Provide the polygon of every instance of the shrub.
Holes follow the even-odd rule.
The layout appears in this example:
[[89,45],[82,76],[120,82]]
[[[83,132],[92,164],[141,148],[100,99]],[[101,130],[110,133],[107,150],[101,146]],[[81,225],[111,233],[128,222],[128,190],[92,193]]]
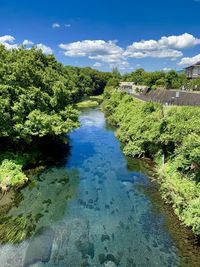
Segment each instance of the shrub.
[[0,189],[1,187],[2,191],[6,191],[9,187],[20,187],[28,180],[26,176],[22,171],[22,165],[16,163],[15,161],[9,160],[6,159],[5,161],[4,159],[0,166]]

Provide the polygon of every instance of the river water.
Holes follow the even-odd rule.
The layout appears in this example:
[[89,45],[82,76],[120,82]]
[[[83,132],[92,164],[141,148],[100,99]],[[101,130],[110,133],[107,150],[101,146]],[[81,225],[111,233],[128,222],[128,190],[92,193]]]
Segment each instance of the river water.
[[[160,266],[180,266],[183,261],[183,255],[167,224],[167,216],[164,211],[158,211],[150,194],[146,193],[151,184],[141,161],[126,159],[121,150],[120,145],[112,130],[107,127],[103,113],[98,110],[90,110],[82,113],[80,117],[81,127],[70,134],[71,152],[62,165],[49,168],[40,174],[33,177],[31,183],[19,193],[11,193],[6,196],[0,206],[1,221],[0,226],[0,267],[19,267],[23,266],[42,267],[52,267],[56,266],[63,267],[98,267],[102,266],[109,267],[118,266],[122,267],[145,266],[149,267]],[[197,262],[190,263],[186,266],[198,266]]]

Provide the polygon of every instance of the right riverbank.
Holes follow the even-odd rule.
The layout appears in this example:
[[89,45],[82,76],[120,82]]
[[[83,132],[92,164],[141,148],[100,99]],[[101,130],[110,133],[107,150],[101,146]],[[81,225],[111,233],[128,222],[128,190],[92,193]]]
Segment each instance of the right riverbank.
[[103,109],[109,123],[117,127],[116,135],[123,144],[123,150],[125,155],[133,157],[150,157],[155,163],[157,175],[156,179],[160,186],[162,198],[173,207],[174,212],[183,223],[192,230],[195,235],[199,237],[200,233],[200,186],[199,182],[200,178],[200,171],[199,164],[200,156],[199,117],[200,111],[199,107],[165,107],[159,104],[150,102],[143,102],[132,97],[113,88],[106,88],[104,95],[104,100]]

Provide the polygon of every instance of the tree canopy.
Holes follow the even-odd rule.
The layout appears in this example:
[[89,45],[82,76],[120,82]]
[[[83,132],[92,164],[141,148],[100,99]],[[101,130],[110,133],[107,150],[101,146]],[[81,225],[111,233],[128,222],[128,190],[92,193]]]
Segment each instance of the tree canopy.
[[65,66],[60,63],[51,55],[45,55],[42,51],[35,48],[29,49],[22,47],[15,49],[9,50],[0,44],[0,148],[5,143],[9,144],[9,153],[4,149],[5,157],[0,153],[0,188],[7,188],[7,185],[15,185],[20,186],[26,180],[26,176],[21,172],[27,159],[25,157],[19,164],[18,159],[24,151],[17,151],[16,144],[19,150],[25,146],[27,149],[27,144],[40,143],[42,138],[51,137],[59,137],[68,133],[79,125],[78,118],[79,112],[74,104],[83,97],[89,95],[97,95],[102,93],[111,74],[101,72],[90,68],[82,68]]
[[78,112],[72,107],[73,103],[79,100],[83,95],[98,94],[102,93],[107,81],[107,75],[98,71],[87,68],[64,67],[61,63],[57,62],[53,55],[44,55],[41,50],[33,49],[28,50],[23,48],[11,50],[7,50],[2,46],[0,46],[0,137],[7,137],[13,140],[20,140],[31,141],[34,136],[42,137],[46,135],[55,135],[66,134],[78,125]]
[[140,68],[131,73],[127,73],[122,76],[122,80],[125,81],[134,82],[139,85],[145,85],[153,88],[157,88],[161,87],[167,89],[181,89],[183,88],[187,90],[200,90],[200,80],[198,79],[192,80],[188,80],[185,73],[183,72],[176,72],[175,70],[171,70],[167,72],[163,71],[146,72],[144,69]]

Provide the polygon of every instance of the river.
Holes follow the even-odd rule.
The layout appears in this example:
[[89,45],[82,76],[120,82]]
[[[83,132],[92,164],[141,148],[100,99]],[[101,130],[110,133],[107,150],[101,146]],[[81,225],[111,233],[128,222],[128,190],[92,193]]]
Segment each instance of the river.
[[[182,241],[178,240],[175,229],[173,236],[174,226],[170,216],[161,206],[165,204],[151,192],[152,184],[142,161],[125,158],[121,150],[120,145],[113,132],[106,124],[103,113],[97,109],[82,112],[80,117],[81,127],[70,134],[71,153],[61,164],[48,168],[39,175],[34,175],[29,185],[16,194],[12,192],[5,197],[0,204],[1,223],[0,228],[0,267],[20,267],[24,266],[41,267],[87,267],[98,267],[102,266],[109,267],[118,266],[122,267],[187,266],[198,266],[198,248],[192,248],[193,244],[186,239]],[[182,226],[178,227],[181,235]]]

